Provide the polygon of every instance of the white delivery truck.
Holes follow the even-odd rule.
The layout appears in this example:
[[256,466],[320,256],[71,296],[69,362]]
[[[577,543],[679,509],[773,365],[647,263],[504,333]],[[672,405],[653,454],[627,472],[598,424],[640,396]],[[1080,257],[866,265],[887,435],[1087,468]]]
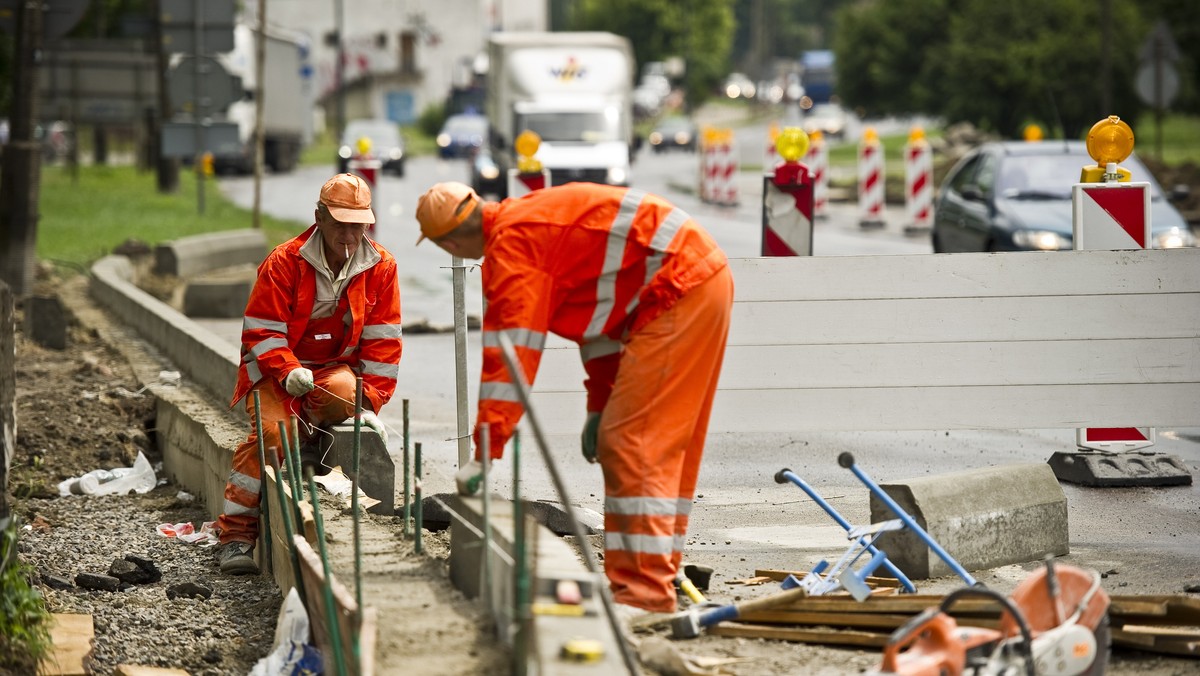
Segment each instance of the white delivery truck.
[[[264,164],[274,172],[288,172],[297,166],[302,149],[311,141],[313,109],[311,87],[305,76],[307,50],[304,38],[271,28],[266,34],[264,74],[265,83],[263,121],[265,130]],[[234,50],[217,57],[228,71],[241,79],[245,96],[230,105],[226,113],[227,120],[237,125],[239,142],[236,147],[223,147],[214,152],[214,170],[248,173],[253,169],[255,149],[256,28],[240,23],[234,27]]]
[[485,97],[486,113],[490,121],[489,152],[499,171],[499,186],[503,197],[507,169],[516,165],[513,144],[517,135],[528,129],[538,134],[542,142],[536,157],[550,170],[553,185],[582,181],[628,186],[633,152],[632,86],[634,73],[633,50],[627,38],[604,32],[497,32],[489,36],[489,63]]

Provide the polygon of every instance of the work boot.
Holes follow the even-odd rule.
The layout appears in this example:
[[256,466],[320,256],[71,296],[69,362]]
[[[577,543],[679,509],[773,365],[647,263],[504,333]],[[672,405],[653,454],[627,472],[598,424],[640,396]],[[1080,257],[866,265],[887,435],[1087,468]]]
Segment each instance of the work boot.
[[252,555],[254,546],[249,543],[238,541],[232,541],[223,546],[219,559],[221,573],[229,575],[259,575],[260,570]]
[[333,439],[329,428],[322,426],[317,428],[309,439],[302,443],[300,447],[301,479],[306,478],[310,469],[314,476],[324,476],[330,473],[333,467],[325,463],[327,452],[332,449]]

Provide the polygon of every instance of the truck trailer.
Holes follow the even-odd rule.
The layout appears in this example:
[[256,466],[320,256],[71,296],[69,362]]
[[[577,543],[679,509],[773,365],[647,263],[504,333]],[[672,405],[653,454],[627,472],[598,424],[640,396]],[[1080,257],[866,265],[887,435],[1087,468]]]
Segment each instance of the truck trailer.
[[513,141],[524,130],[532,130],[542,139],[536,158],[550,171],[552,185],[581,181],[628,186],[633,151],[632,86],[634,74],[634,60],[631,44],[626,38],[605,32],[497,32],[488,39],[489,62],[484,104],[489,122],[489,152],[500,171],[500,193],[505,193],[507,169],[516,165]]
[[[266,32],[264,73],[265,77],[263,123],[265,131],[264,150],[264,164],[274,172],[289,172],[297,166],[302,149],[311,141],[313,107],[311,89],[306,77],[306,46],[303,38],[272,29]],[[239,142],[236,146],[224,146],[213,151],[214,171],[245,173],[253,171],[255,151],[256,27],[238,23],[234,29],[234,50],[217,57],[228,71],[241,79],[244,93],[241,99],[231,104],[226,112],[227,120],[237,125]]]

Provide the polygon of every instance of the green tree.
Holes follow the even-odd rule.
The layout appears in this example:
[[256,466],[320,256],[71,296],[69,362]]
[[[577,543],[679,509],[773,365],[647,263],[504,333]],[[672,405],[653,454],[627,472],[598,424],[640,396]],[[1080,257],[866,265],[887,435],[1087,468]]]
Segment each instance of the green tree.
[[633,45],[638,64],[677,56],[684,57],[687,68],[685,82],[690,104],[698,104],[712,92],[727,73],[729,56],[734,30],[733,0],[582,0],[568,23],[571,30],[598,30],[612,32],[629,38]]
[[1102,84],[1100,80],[1102,40],[1100,4],[1089,0],[1009,0],[892,0],[864,2],[841,12],[835,41],[841,94],[848,103],[872,113],[932,113],[951,121],[966,120],[1008,136],[1017,136],[1025,123],[1035,121],[1046,127],[1060,126],[1067,137],[1078,137],[1096,121],[1111,113],[1133,120],[1142,107],[1132,90],[1137,48],[1148,26],[1136,4],[1112,3],[1111,78],[1113,110],[1101,110]]

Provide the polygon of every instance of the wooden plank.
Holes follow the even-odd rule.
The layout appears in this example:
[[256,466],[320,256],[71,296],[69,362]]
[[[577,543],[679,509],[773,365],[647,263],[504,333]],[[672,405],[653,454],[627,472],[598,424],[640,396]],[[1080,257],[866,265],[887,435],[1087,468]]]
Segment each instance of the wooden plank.
[[801,629],[727,622],[706,628],[706,633],[717,636],[770,639],[829,645],[840,645],[881,648],[887,643],[889,635],[877,633],[848,630],[835,630]]
[[1088,295],[1098,293],[1163,293],[1200,290],[1200,248],[1170,250],[1025,252],[992,254],[978,253],[940,255],[818,256],[808,257],[731,259],[730,263],[735,282],[735,297],[738,301],[819,298],[906,298],[939,295],[945,297],[997,295]]
[[[306,592],[306,606],[313,629],[314,641],[324,657],[327,671],[332,673],[331,666],[335,664],[333,646],[324,593],[325,581],[324,569],[319,556],[308,542],[298,535],[293,536]],[[335,621],[337,622],[343,659],[349,668],[349,673],[361,676],[363,672],[362,662],[355,662],[354,642],[361,639],[356,600],[334,575],[329,580],[329,586],[332,593]],[[373,669],[374,624],[368,641],[372,647],[371,669]]]
[[[727,346],[720,384],[720,390],[761,390],[767,397],[774,390],[835,388],[1050,385],[1063,384],[1200,383],[1200,337],[1193,338],[984,342],[925,344],[849,344],[761,346]],[[537,383],[538,392],[580,391],[584,374],[575,355],[546,354]]]
[[[709,428],[709,434],[771,432],[904,430],[998,429],[1071,429],[1090,426],[1148,426],[1161,427],[1194,426],[1200,417],[1200,383],[1169,383],[1165,384],[867,388],[847,388],[767,390],[721,390],[717,392]],[[586,401],[583,392],[533,394],[533,400],[545,434],[577,434],[585,419]]]
[[181,669],[143,666],[139,665],[125,665],[117,665],[113,676],[189,676],[188,672]]
[[1122,629],[1112,629],[1112,646],[1194,658],[1200,658],[1200,632],[1190,630],[1174,632],[1160,628],[1138,627],[1129,627]]
[[53,613],[50,618],[49,631],[51,643],[51,652],[39,665],[38,672],[39,676],[80,676],[91,673],[90,664],[95,636],[93,616],[85,614],[65,614]]

